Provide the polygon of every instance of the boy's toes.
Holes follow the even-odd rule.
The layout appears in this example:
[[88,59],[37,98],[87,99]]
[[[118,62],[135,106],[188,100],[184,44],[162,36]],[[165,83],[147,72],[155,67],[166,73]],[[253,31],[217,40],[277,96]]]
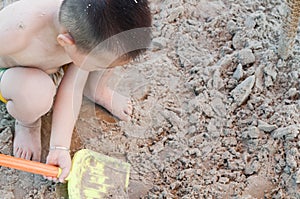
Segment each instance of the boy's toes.
[[20,158],[22,151],[22,149],[18,147],[15,147],[13,153],[14,156]]
[[129,116],[132,115],[132,109],[133,111],[132,107],[128,107],[128,108],[124,110],[124,113]]
[[130,115],[127,114],[126,110],[123,111],[125,112],[123,112],[119,115],[119,119],[123,121],[127,121],[126,122],[130,121],[131,118]]
[[30,160],[32,156],[32,152],[29,150],[22,149],[22,151],[19,156],[19,157],[23,159]]
[[40,155],[42,154],[38,153],[34,153],[30,150],[28,148],[28,150],[18,147],[17,146],[13,153],[14,157],[25,159],[27,160],[40,161]]
[[22,149],[22,153],[20,153],[20,158],[25,159],[26,157],[27,152],[23,150]]
[[124,113],[124,117],[121,119],[126,122],[127,122],[131,120],[131,117],[129,115],[125,114]]
[[133,110],[132,102],[129,100],[128,103],[127,110],[125,110],[125,112],[127,115],[131,115]]
[[24,159],[31,160],[32,156],[32,153],[28,151],[24,154],[26,154]]
[[41,153],[36,152],[38,153],[33,153],[32,156],[32,160],[35,161],[40,162],[41,157]]

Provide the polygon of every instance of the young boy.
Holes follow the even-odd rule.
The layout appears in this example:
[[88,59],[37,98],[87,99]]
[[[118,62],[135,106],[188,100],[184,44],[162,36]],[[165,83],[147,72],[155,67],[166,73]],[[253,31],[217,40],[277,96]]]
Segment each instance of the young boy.
[[[69,151],[73,129],[80,109],[83,93],[92,100],[106,108],[118,117],[127,120],[132,110],[129,99],[113,91],[104,84],[109,74],[104,74],[102,80],[98,81],[102,74],[96,70],[111,68],[125,64],[139,56],[149,44],[151,39],[150,33],[151,17],[147,0],[39,0],[20,0],[1,10],[0,15],[0,69],[0,90],[6,104],[8,112],[16,119],[14,141],[14,155],[18,157],[40,161],[41,147],[41,138],[40,134],[41,122],[40,118],[53,107],[53,114],[49,153],[47,157],[47,163],[59,166],[63,169],[58,181],[63,182],[70,170],[71,162]],[[60,84],[59,77],[63,77]],[[66,66],[63,71],[61,66]]]

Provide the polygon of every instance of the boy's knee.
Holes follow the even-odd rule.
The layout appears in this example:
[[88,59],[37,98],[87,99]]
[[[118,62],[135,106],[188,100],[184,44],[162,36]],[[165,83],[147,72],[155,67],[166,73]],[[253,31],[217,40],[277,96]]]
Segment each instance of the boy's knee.
[[[53,102],[53,98],[56,92],[56,88],[52,80],[48,74],[38,69],[28,68],[15,68],[7,70],[3,76],[3,85],[1,85],[1,89],[4,85],[5,89],[3,91],[3,96],[10,100],[12,100],[17,108],[25,112],[30,112],[35,113],[38,115],[48,112],[52,106]],[[13,79],[14,81],[13,87],[5,84],[11,84]]]
[[25,83],[26,91],[25,88],[22,95],[25,99],[27,103],[32,105],[36,108],[39,109],[43,109],[40,111],[47,111],[51,108],[53,101],[54,96],[56,92],[56,88],[52,80],[49,76],[49,75],[43,72],[43,71],[38,70],[36,71],[32,71],[28,74],[30,78],[32,79]]

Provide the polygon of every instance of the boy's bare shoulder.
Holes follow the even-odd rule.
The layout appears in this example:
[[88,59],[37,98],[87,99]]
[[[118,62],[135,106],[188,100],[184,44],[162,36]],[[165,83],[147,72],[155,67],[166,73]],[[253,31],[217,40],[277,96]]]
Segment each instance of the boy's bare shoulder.
[[26,47],[31,40],[45,25],[47,21],[51,17],[53,17],[50,12],[40,6],[32,5],[28,5],[31,1],[21,0],[10,5],[0,11],[0,28],[0,55],[9,55],[19,51]]

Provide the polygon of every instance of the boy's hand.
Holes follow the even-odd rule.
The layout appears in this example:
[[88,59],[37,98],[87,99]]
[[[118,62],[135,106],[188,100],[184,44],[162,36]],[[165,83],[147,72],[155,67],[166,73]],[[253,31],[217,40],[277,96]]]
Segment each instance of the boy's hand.
[[45,176],[48,180],[58,181],[62,183],[66,182],[65,181],[65,179],[68,175],[70,171],[71,167],[71,159],[69,151],[63,150],[50,150],[48,155],[47,158],[47,164],[55,165],[61,168],[62,170],[61,175],[60,173],[59,179]]

